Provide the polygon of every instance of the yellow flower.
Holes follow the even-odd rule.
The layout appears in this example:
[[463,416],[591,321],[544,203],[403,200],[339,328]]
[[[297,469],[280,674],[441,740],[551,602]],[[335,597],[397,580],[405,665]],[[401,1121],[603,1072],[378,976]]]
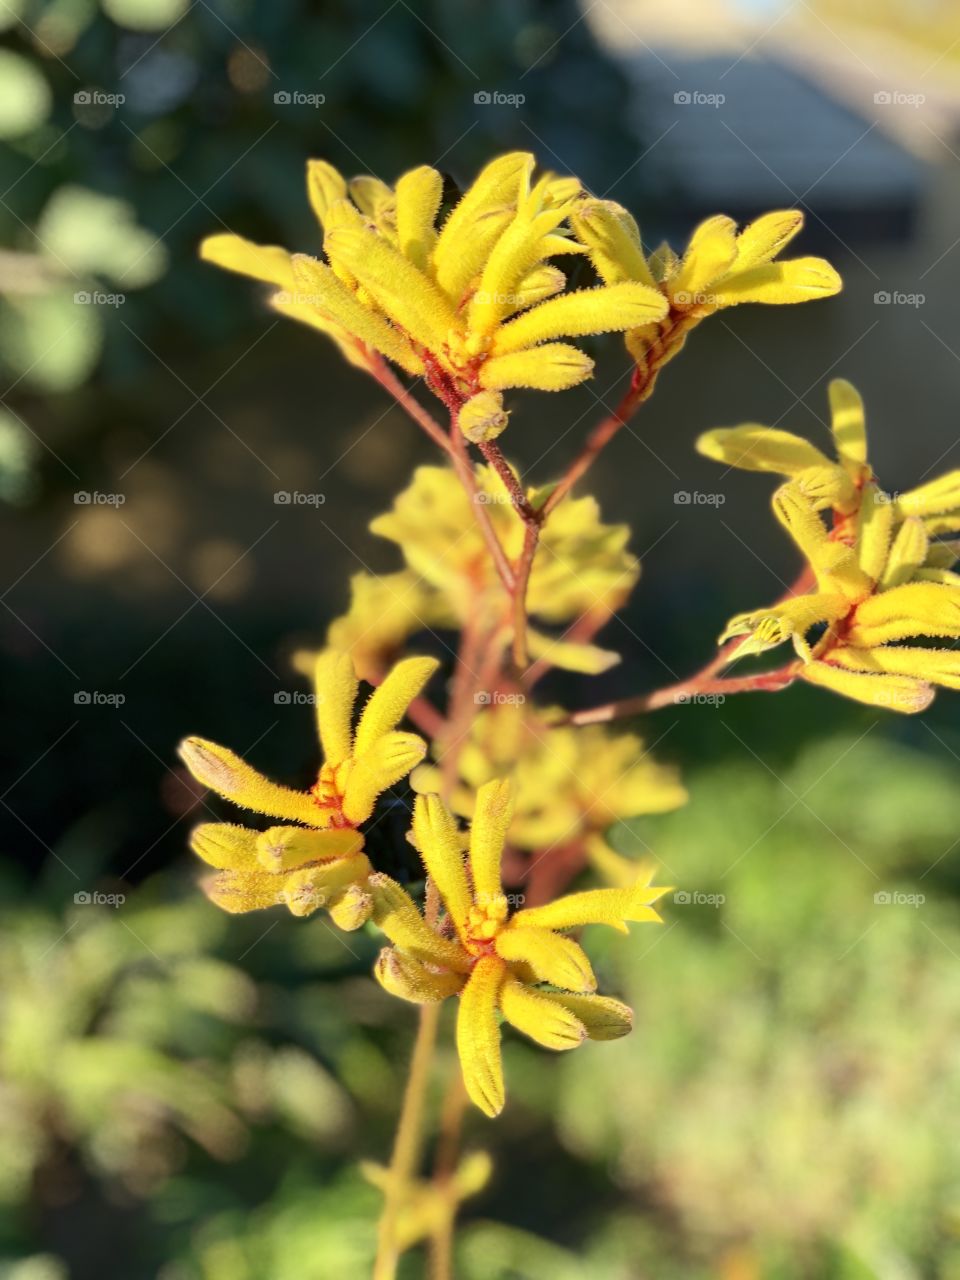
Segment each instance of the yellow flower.
[[[866,422],[863,401],[855,386],[842,379],[834,379],[829,385],[832,436],[837,457],[834,462],[810,442],[792,433],[753,423],[706,432],[696,443],[700,453],[733,468],[778,473],[792,480],[817,509],[833,508],[835,523],[841,523],[856,514],[867,485],[876,478],[868,461]],[[937,479],[891,499],[895,523],[910,516],[921,519],[929,535],[960,531],[960,469]]]
[[367,701],[354,732],[351,722],[359,685],[349,656],[329,649],[316,659],[314,673],[317,724],[324,758],[316,784],[308,791],[296,791],[268,780],[228,749],[192,736],[180,745],[180,754],[195,779],[234,803],[285,823],[262,832],[231,824],[204,823],[191,836],[192,849],[218,872],[203,885],[209,898],[225,910],[238,914],[284,902],[294,915],[306,916],[325,904],[341,929],[357,928],[369,917],[373,903],[366,885],[370,869],[360,825],[371,817],[378,794],[399,781],[422,759],[427,746],[418,735],[397,731],[396,726],[439,664],[432,658],[411,658],[396,665]]
[[[327,639],[357,652],[362,663],[379,660],[408,635],[426,626],[458,628],[479,619],[502,646],[509,645],[512,634],[511,608],[477,526],[470,499],[452,469],[436,466],[417,467],[411,485],[397,497],[392,510],[371,522],[371,531],[399,545],[410,571],[378,580],[362,573],[353,579],[351,610],[332,625]],[[566,497],[545,523],[535,557],[527,597],[529,615],[547,624],[565,623],[585,615],[606,618],[622,604],[636,583],[641,566],[627,548],[629,526],[603,524],[595,499]],[[525,533],[493,468],[476,466],[477,501],[484,504],[508,557],[518,557]],[[602,671],[619,660],[617,655],[596,646],[559,639],[535,628],[528,632],[533,657],[548,657],[552,665],[584,672]],[[545,499],[548,490],[529,489],[528,496],[535,507]]]
[[960,650],[903,646],[902,641],[919,638],[960,638],[960,577],[946,567],[956,561],[956,549],[949,543],[932,543],[922,518],[910,515],[898,522],[894,503],[872,480],[864,483],[856,516],[827,528],[813,500],[794,481],[782,486],[773,497],[774,512],[808,561],[816,589],[732,619],[719,641],[746,636],[736,656],[760,653],[791,639],[799,658],[794,675],[864,703],[907,713],[922,711],[932,700],[935,685],[960,689]]
[[[684,804],[688,796],[673,768],[659,764],[648,753],[641,738],[632,732],[614,732],[600,725],[574,728],[550,724],[553,712],[536,709],[529,703],[503,701],[486,707],[474,719],[469,738],[459,745],[458,766],[459,780],[451,795],[453,811],[467,818],[473,814],[478,789],[492,778],[510,773],[515,801],[508,843],[527,851],[567,844],[586,837],[591,844],[591,853],[600,855],[600,837],[615,823],[641,815],[667,812]],[[420,765],[410,780],[419,792],[437,791],[441,772],[433,765]]]
[[217,234],[202,242],[201,256],[217,265],[265,281],[277,289],[270,302],[278,311],[328,332],[351,362],[374,371],[381,355],[411,374],[423,374],[431,387],[451,408],[490,392],[468,417],[473,439],[492,438],[506,423],[498,393],[515,386],[562,391],[592,375],[593,362],[576,347],[559,339],[632,329],[659,320],[668,310],[662,294],[649,284],[628,280],[566,293],[566,277],[549,259],[582,251],[567,232],[566,222],[581,189],[578,180],[546,174],[534,182],[535,157],[516,151],[492,160],[438,225],[443,193],[442,174],[425,165],[402,175],[393,189],[373,177],[360,177],[348,182],[326,161],[308,162],[308,192],[323,235],[325,261],[270,246],[258,246],[231,234]]
[[668,307],[663,316],[629,328],[625,341],[645,382],[644,397],[650,393],[656,372],[681,349],[688,332],[709,314],[742,303],[790,304],[830,296],[840,291],[842,283],[835,270],[822,258],[808,257],[776,262],[776,258],[803,226],[803,214],[797,210],[775,211],[762,216],[739,232],[733,220],[720,214],[698,225],[681,259],[665,243],[649,256],[644,253],[638,226],[627,210],[614,202],[589,198],[576,202],[570,221],[601,279],[610,287],[632,281],[660,291]]
[[505,1102],[498,1015],[542,1046],[557,1050],[576,1048],[585,1038],[614,1039],[630,1031],[632,1012],[619,1001],[595,994],[597,983],[586,954],[564,931],[597,922],[627,933],[627,922],[660,921],[652,905],[665,891],[642,880],[625,889],[595,889],[562,897],[547,905],[511,912],[500,878],[501,855],[512,815],[511,789],[507,781],[491,781],[479,790],[466,860],[456,821],[436,795],[417,797],[411,836],[441,897],[454,935],[446,938],[430,928],[400,886],[383,875],[372,876],[376,922],[395,945],[381,953],[375,972],[386,990],[417,1003],[433,1002],[459,992],[456,1041],[465,1086],[472,1101],[490,1117],[499,1114]]

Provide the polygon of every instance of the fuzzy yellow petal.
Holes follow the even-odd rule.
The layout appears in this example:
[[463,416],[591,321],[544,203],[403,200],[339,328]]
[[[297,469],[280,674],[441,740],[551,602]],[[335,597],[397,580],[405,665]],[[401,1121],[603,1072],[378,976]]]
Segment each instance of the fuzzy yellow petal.
[[517,288],[510,314],[524,309],[562,292],[566,286],[567,278],[560,268],[550,265],[543,265],[535,268],[524,277]]
[[562,1051],[578,1047],[586,1037],[586,1029],[573,1012],[558,1002],[550,1000],[512,978],[507,978],[503,984],[500,995],[500,1006],[505,1019],[518,1030],[540,1045],[553,1050]]
[[258,832],[238,825],[222,823],[204,823],[193,829],[190,835],[190,847],[204,862],[218,870],[252,871],[257,864],[256,847]]
[[495,946],[498,955],[509,962],[527,966],[537,981],[543,981],[575,992],[591,992],[596,990],[597,983],[588,959],[581,947],[570,939],[544,928],[524,927],[514,923],[515,918],[497,935]]
[[469,858],[475,896],[481,901],[490,902],[502,895],[500,868],[502,853],[514,810],[511,783],[504,779],[496,779],[487,783],[478,790],[470,834]]
[[557,639],[528,626],[527,632],[528,646],[531,657],[544,660],[554,667],[583,674],[600,674],[619,664],[622,659],[618,653],[590,644]]
[[826,662],[814,661],[805,665],[800,672],[800,678],[857,701],[888,710],[910,714],[922,711],[932,702],[934,691],[930,685],[919,680],[895,675],[864,673],[847,670]]
[[302,918],[312,914],[322,907],[330,907],[332,900],[340,896],[345,887],[366,878],[370,868],[366,857],[361,856],[337,859],[329,863],[302,867],[291,872],[283,878],[281,891],[279,896],[293,915]]
[[445,220],[433,252],[433,264],[437,281],[448,296],[458,302],[471,281],[482,269],[493,246],[513,215],[521,185],[528,179],[535,162],[533,155],[525,152],[512,152],[496,158],[485,167]]
[[723,215],[716,215],[701,223],[694,232],[670,288],[671,297],[682,305],[693,305],[702,300],[700,296],[711,284],[726,273],[737,257],[736,226],[732,219]]
[[370,750],[380,738],[394,729],[406,713],[411,702],[418,696],[439,666],[437,659],[426,657],[412,657],[396,663],[365,704],[356,731],[354,752],[358,757]]
[[540,996],[569,1010],[580,1022],[590,1039],[598,1041],[609,1041],[623,1037],[632,1030],[633,1014],[629,1006],[611,997],[596,995],[576,995],[564,992],[540,991]]
[[951,512],[955,514],[960,508],[960,470],[954,470],[932,481],[917,487],[898,497],[896,505],[899,512],[904,516],[912,515],[924,517]]
[[638,283],[624,282],[562,294],[526,311],[500,327],[495,336],[493,346],[494,356],[522,350],[549,339],[622,331],[661,319],[669,308],[661,292]]
[[396,185],[396,212],[398,248],[420,270],[426,269],[437,238],[435,223],[441,202],[443,183],[442,174],[428,166],[421,166],[402,175]]
[[197,781],[239,806],[273,817],[319,827],[325,825],[324,815],[308,794],[292,790],[268,780],[228,749],[198,737],[189,737],[180,744],[179,753],[190,772]]
[[329,828],[325,830],[313,830],[291,826],[279,826],[260,833],[254,833],[256,847],[255,858],[268,872],[287,872],[315,862],[337,859],[358,853],[364,848],[363,834],[350,828]]
[[358,690],[358,683],[351,658],[345,653],[330,649],[319,652],[314,667],[313,679],[316,702],[316,720],[325,762],[334,768],[351,756],[353,748],[352,721],[353,710]]
[[355,759],[348,775],[343,795],[342,812],[351,823],[358,824],[367,820],[372,814],[377,798],[383,791],[396,784],[421,762],[426,752],[426,743],[418,735],[394,731],[377,738],[369,749]]
[[816,592],[782,601],[768,609],[737,615],[730,622],[717,642],[722,645],[728,640],[744,635],[750,637],[736,650],[740,657],[762,653],[792,638],[798,651],[805,660],[809,658],[809,651],[804,642],[804,635],[817,624],[839,621],[849,610],[849,602],[841,594]]
[[360,175],[349,180],[347,186],[349,195],[359,210],[369,218],[379,223],[386,209],[393,209],[395,202],[394,192],[387,183],[372,175]]
[[471,957],[458,943],[442,937],[426,923],[417,906],[401,886],[383,873],[374,873],[369,877],[368,884],[374,900],[373,920],[385,935],[398,947],[423,962],[463,973],[468,972],[471,966]]
[[829,385],[828,392],[831,411],[831,427],[839,457],[856,476],[866,464],[867,460],[867,442],[865,412],[862,397],[851,383],[843,379],[832,379]]
[[468,885],[460,835],[456,820],[437,795],[419,795],[415,801],[412,830],[413,840],[454,924],[462,935],[465,929],[472,903]]
[[513,308],[517,288],[532,269],[557,250],[557,246],[550,242],[550,237],[566,217],[565,207],[542,207],[544,184],[542,180],[528,195],[522,196],[516,214],[495,243],[481,273],[479,285],[468,306],[467,319],[471,334],[492,335],[497,326]]
[[460,997],[456,1031],[456,1042],[465,1088],[472,1102],[489,1117],[495,1117],[503,1109],[505,1097],[497,1011],[502,983],[506,975],[505,965],[495,957],[487,956],[478,960]]
[[801,493],[795,484],[786,484],[775,492],[772,502],[774,513],[801,551],[814,571],[818,584],[822,590],[829,592],[839,591],[853,598],[867,594],[872,583],[858,566],[853,550],[841,542],[831,539],[813,503]]
[[200,245],[199,254],[202,259],[227,270],[278,286],[282,289],[292,289],[294,284],[291,256],[282,246],[260,245],[230,233],[223,233],[206,237]]
[[849,635],[849,643],[857,647],[871,648],[876,645],[917,636],[960,636],[960,590],[952,586],[912,582],[872,596],[858,607]]
[[432,351],[441,351],[456,318],[449,301],[430,279],[380,236],[369,230],[337,229],[328,235],[324,245],[331,260],[344,264],[375,300],[384,313],[410,337]]
[[802,228],[804,220],[802,211],[795,209],[773,211],[763,215],[746,226],[737,237],[737,253],[734,267],[735,271],[746,270],[768,263],[780,253]]
[[853,670],[911,676],[921,680],[960,690],[960,649],[940,649],[903,646],[883,646],[871,649],[860,649],[847,646],[831,655],[832,659]]
[[549,343],[532,349],[489,358],[481,365],[479,379],[481,386],[494,391],[516,387],[553,391],[565,390],[582,382],[593,374],[594,362],[576,347],[562,343]]
[[399,949],[390,947],[381,950],[374,967],[374,975],[383,988],[391,994],[415,1004],[438,1003],[461,990],[465,982],[464,974],[447,971],[439,972]]
[[889,496],[872,483],[864,484],[857,524],[857,554],[860,567],[874,583],[879,580],[887,563],[890,550],[894,523],[894,511]]
[[292,260],[297,292],[294,296],[296,301],[316,309],[367,346],[397,363],[408,372],[422,372],[422,363],[413,351],[408,340],[378,313],[363,305],[356,295],[335,273],[329,266],[305,255],[297,254]]
[[283,904],[283,881],[261,871],[253,872],[241,872],[225,870],[214,876],[204,878],[201,882],[202,889],[211,902],[230,914],[241,914]]
[[628,933],[627,922],[660,922],[661,918],[651,905],[667,891],[641,882],[629,888],[601,888],[563,896],[545,905],[520,911],[514,916],[515,928],[532,927],[561,930],[592,924],[607,924],[622,933]]
[[374,908],[373,896],[367,882],[352,883],[343,891],[330,899],[326,904],[329,916],[338,929],[347,932],[351,932],[363,926],[371,919]]
[[581,243],[586,247],[598,275],[608,284],[631,280],[654,287],[656,283],[644,257],[639,230],[635,221],[626,209],[612,201],[586,199],[577,204],[571,215],[571,223]]
[[808,468],[831,465],[828,458],[811,443],[792,433],[753,423],[745,423],[733,428],[720,428],[706,432],[697,439],[695,448],[703,455],[726,465],[746,470],[778,473],[787,476],[794,476]]
[[722,282],[715,296],[715,304],[721,308],[751,302],[777,305],[797,303],[837,294],[842,288],[842,280],[836,271],[823,258],[807,257],[759,266]]
[[328,162],[321,160],[308,160],[307,165],[307,184],[309,200],[314,213],[321,226],[325,225],[330,206],[337,202],[344,200],[347,194],[347,184],[341,174]]

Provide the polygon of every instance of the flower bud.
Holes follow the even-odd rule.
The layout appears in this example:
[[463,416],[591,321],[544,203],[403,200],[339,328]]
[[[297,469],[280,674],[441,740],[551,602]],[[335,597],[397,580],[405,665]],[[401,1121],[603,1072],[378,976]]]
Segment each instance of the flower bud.
[[460,410],[458,421],[460,429],[465,437],[474,444],[492,440],[499,436],[507,425],[509,415],[503,406],[502,396],[496,391],[481,391],[466,401]]

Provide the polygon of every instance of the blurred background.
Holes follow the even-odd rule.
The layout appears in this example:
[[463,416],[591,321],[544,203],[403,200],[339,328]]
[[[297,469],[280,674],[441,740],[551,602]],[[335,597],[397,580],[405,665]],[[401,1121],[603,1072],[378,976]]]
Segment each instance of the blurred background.
[[[750,418],[825,439],[826,381],[842,373],[866,394],[875,468],[893,490],[960,464],[955,407],[960,353],[960,13],[950,0],[676,0],[513,1],[7,0],[0,7],[0,625],[4,741],[0,1005],[0,1277],[6,1280],[315,1280],[368,1273],[378,1200],[355,1166],[388,1153],[414,1018],[368,979],[376,940],[269,913],[228,920],[201,898],[185,843],[198,798],[176,766],[175,742],[190,731],[230,744],[276,777],[307,780],[315,761],[310,712],[293,701],[289,654],[345,608],[350,573],[400,567],[367,528],[430,449],[411,424],[315,334],[274,317],[253,285],[197,262],[198,240],[221,229],[311,252],[319,246],[302,183],[308,155],[391,181],[408,166],[433,162],[463,186],[493,152],[519,146],[638,213],[646,240],[681,246],[701,216],[798,205],[808,216],[799,251],[827,255],[847,280],[841,297],[809,307],[728,311],[706,323],[590,477],[608,520],[630,522],[645,572],[631,605],[603,636],[625,662],[602,679],[554,683],[550,694],[577,706],[663,684],[702,665],[729,613],[771,600],[795,574],[794,553],[769,516],[770,481],[721,471],[692,451],[698,432]],[[960,733],[949,693],[921,721],[895,719],[807,689],[660,712],[641,728],[661,758],[680,764],[692,796],[686,809],[616,834],[624,852],[652,847],[680,898],[660,932],[589,940],[605,989],[623,992],[639,1012],[633,1037],[560,1059],[507,1037],[511,1107],[496,1127],[470,1118],[466,1145],[493,1151],[495,1176],[464,1212],[457,1276],[685,1280],[909,1280],[960,1277]],[[596,380],[564,397],[518,396],[507,450],[533,481],[556,475],[624,378],[618,342],[600,348]],[[275,492],[323,492],[320,506],[277,505]]]

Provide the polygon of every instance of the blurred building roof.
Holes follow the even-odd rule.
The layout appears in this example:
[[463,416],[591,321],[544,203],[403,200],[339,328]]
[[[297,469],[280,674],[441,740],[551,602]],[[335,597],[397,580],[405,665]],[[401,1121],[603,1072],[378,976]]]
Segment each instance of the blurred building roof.
[[721,207],[742,216],[776,204],[802,204],[844,239],[895,239],[908,234],[934,159],[949,159],[960,128],[960,79],[955,66],[891,32],[825,20],[806,5],[770,4],[738,5],[726,0],[690,0],[670,7],[644,0],[610,0],[588,12],[601,38],[624,65],[635,87],[634,109],[649,144],[643,165],[694,212],[712,212]]

